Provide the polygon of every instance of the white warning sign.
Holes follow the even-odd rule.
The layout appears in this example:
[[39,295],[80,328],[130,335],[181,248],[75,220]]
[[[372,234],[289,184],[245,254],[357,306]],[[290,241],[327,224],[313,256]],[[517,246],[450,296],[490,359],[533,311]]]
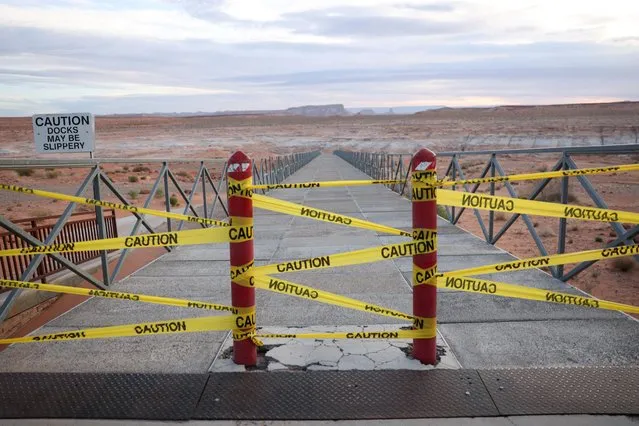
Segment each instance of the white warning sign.
[[95,128],[95,123],[94,116],[90,113],[70,113],[68,114],[54,114],[34,115],[32,118],[36,152],[41,153],[65,153],[94,152]]

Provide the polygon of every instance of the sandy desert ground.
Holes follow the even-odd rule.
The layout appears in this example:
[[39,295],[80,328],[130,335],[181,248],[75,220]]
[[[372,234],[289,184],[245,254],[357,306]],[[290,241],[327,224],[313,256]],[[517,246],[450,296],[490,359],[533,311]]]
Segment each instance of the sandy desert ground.
[[[292,152],[319,149],[329,152],[340,149],[374,152],[413,152],[423,146],[439,151],[544,147],[636,143],[639,131],[639,103],[536,107],[502,107],[490,109],[448,109],[411,115],[330,117],[269,116],[149,117],[100,117],[96,118],[97,158],[133,158],[158,159],[187,158],[191,159],[226,158],[237,149],[242,149],[255,159]],[[570,282],[599,298],[639,305],[639,265],[635,260],[627,262],[599,262]],[[73,192],[86,173],[86,169],[34,169],[32,176],[20,176],[14,170],[0,170],[0,182],[69,193]],[[610,208],[639,212],[639,172],[589,177]],[[30,118],[0,118],[0,158],[37,158],[34,151]],[[136,192],[140,194],[149,188],[157,175],[159,163],[140,162],[135,164],[105,164],[105,169],[123,193]],[[0,193],[0,213],[11,219],[59,214],[65,206],[63,202],[41,201],[22,194]],[[567,252],[601,247],[614,238],[611,227],[604,223],[579,221],[568,221]],[[520,218],[496,245],[521,257],[538,256],[538,251]],[[540,156],[506,155],[497,157],[508,174],[550,169],[559,158],[549,154]],[[581,167],[638,163],[638,156],[575,156],[575,162]],[[557,219],[532,217],[537,229],[550,253],[555,253],[557,244]],[[488,158],[484,156],[463,156],[462,165],[469,178],[479,175]],[[189,190],[197,166],[196,162],[176,166],[181,186]],[[574,204],[595,205],[576,180],[571,178],[570,189]],[[473,212],[467,211],[459,224],[471,232],[482,235]],[[523,181],[515,187],[521,196],[530,192],[533,184]],[[438,167],[440,175],[444,173],[449,160],[442,156]],[[497,214],[496,231],[509,217]],[[557,191],[554,185],[544,194],[550,201]],[[164,208],[163,200],[157,198],[151,207]],[[499,194],[507,194],[503,185],[497,185]],[[87,154],[75,154],[74,158],[86,158]],[[488,185],[483,185],[479,191],[488,192]],[[130,176],[137,176],[137,182],[130,182]],[[133,203],[140,203],[141,195]]]

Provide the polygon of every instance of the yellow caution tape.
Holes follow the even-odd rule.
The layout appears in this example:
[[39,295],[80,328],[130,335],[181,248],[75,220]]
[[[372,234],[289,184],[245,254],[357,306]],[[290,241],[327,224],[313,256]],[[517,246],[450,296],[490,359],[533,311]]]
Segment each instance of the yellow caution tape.
[[0,251],[0,257],[20,255],[56,253],[101,250],[107,250],[131,248],[141,248],[205,244],[214,243],[247,241],[253,238],[253,226],[244,227],[211,228],[172,232],[168,232],[97,240],[46,245],[4,250]]
[[383,184],[400,184],[405,182],[405,180],[345,180],[341,181],[321,181],[297,183],[275,184],[266,184],[250,185],[249,188],[254,190],[259,189],[266,189],[270,190],[275,189],[301,189],[316,188],[333,187],[356,186]]
[[122,337],[143,336],[166,334],[170,334],[194,332],[217,331],[229,330],[235,327],[236,321],[236,316],[211,316],[207,317],[192,318],[142,323],[130,324],[115,326],[93,328],[41,335],[12,338],[0,339],[0,345],[18,343],[62,341]]
[[631,164],[627,165],[612,166],[597,168],[588,168],[569,170],[520,174],[506,176],[459,180],[455,181],[440,181],[437,185],[443,187],[468,184],[478,184],[496,182],[535,180],[562,177],[567,177],[585,175],[590,175],[639,170],[639,164]]
[[203,218],[141,207],[134,206],[86,198],[53,192],[22,187],[13,185],[0,184],[0,189],[5,190],[33,195],[81,204],[116,209],[141,214],[145,214],[184,221],[202,224],[206,224],[218,226],[229,226],[229,224],[219,220]]
[[580,262],[615,258],[618,257],[630,256],[639,254],[639,245],[634,245],[614,247],[561,254],[524,259],[458,270],[443,273],[443,277],[456,276],[468,276],[479,275],[497,272],[506,272],[544,267],[576,263]]
[[[438,181],[430,182],[429,186],[437,186],[444,187],[467,184],[474,184],[511,181],[534,180],[561,177],[567,177],[585,175],[590,175],[639,170],[639,164],[628,164],[630,165],[609,166],[605,167],[555,171],[547,172],[527,173],[496,177],[479,178],[451,181],[446,179]],[[356,186],[383,184],[402,184],[407,181],[403,179],[397,180],[355,180],[333,181],[320,181],[296,183],[276,184],[268,184],[248,185],[248,188],[253,190],[260,189],[301,189],[331,187]],[[422,173],[414,173],[412,177],[413,184],[421,181],[428,172]]]
[[412,196],[411,200],[414,202],[429,201],[435,200],[436,198],[437,191],[435,187],[423,186],[414,184],[411,192]]
[[242,314],[237,315],[235,318],[235,325],[232,332],[250,332],[255,330],[256,323],[255,312],[255,305],[248,308],[244,308],[245,310],[248,309],[249,311]]
[[437,192],[436,187],[438,184],[435,171],[428,171],[426,172],[416,172],[411,176],[412,182],[411,200],[415,202],[432,201],[436,199]]
[[268,290],[277,293],[298,297],[304,299],[338,306],[346,308],[398,319],[410,321],[414,321],[415,317],[411,315],[358,300],[295,283],[267,276],[255,276],[249,281],[257,288]]
[[432,338],[436,337],[436,328],[430,329],[404,330],[380,331],[364,331],[342,332],[295,333],[287,334],[263,333],[259,333],[254,336],[262,339],[277,338],[315,339],[405,339]]
[[437,269],[436,265],[428,269],[424,269],[414,264],[413,265],[412,276],[412,280],[413,286],[422,285],[422,284],[431,285],[436,285]]
[[217,311],[227,311],[237,315],[240,312],[247,312],[245,308],[237,308],[230,306],[205,302],[166,297],[106,290],[81,288],[51,284],[42,284],[38,283],[8,280],[0,280],[0,287],[14,288],[19,289],[30,289],[49,292],[67,294],[113,299],[155,304],[174,306],[189,308]]
[[233,226],[252,226],[254,225],[254,221],[253,217],[231,216],[230,219],[230,225]]
[[236,197],[251,198],[253,194],[253,191],[250,187],[252,181],[252,177],[242,180],[236,180],[232,178],[228,177],[228,181],[227,192],[228,197]]
[[389,234],[410,237],[411,233],[383,225],[347,216],[297,204],[276,199],[257,194],[253,194],[252,198],[255,207],[287,214],[300,217],[304,217],[326,222],[342,225],[372,230]]
[[437,287],[458,290],[468,292],[515,298],[548,302],[608,310],[623,311],[629,313],[639,313],[639,307],[569,294],[547,290],[472,278],[455,276],[453,277],[439,277],[437,280]]
[[580,206],[567,205],[555,203],[518,199],[506,197],[493,196],[439,189],[437,193],[437,203],[444,205],[486,210],[554,217],[607,222],[621,222],[639,224],[639,213]]
[[436,239],[437,235],[437,230],[425,228],[413,228],[412,233],[413,240],[427,240]]
[[364,249],[310,258],[301,260],[289,261],[256,267],[253,268],[252,275],[265,275],[308,270],[319,269],[368,263],[402,257],[434,252],[436,245],[436,241],[432,240],[428,241],[418,241],[380,246]]
[[243,274],[247,273],[254,265],[254,261],[252,261],[245,264],[237,267],[231,266],[230,269],[230,276],[231,280],[233,280],[238,277],[239,277]]

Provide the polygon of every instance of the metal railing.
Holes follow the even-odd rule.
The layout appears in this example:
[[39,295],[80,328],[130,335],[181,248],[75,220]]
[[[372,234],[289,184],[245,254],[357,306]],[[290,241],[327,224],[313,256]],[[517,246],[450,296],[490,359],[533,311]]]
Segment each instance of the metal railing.
[[[639,144],[590,147],[541,148],[500,150],[461,151],[441,152],[437,153],[440,167],[442,158],[448,159],[444,175],[451,180],[463,180],[469,178],[460,161],[464,157],[484,157],[473,163],[475,167],[481,166],[480,173],[471,178],[503,176],[507,175],[500,161],[509,157],[541,155],[552,155],[558,158],[555,163],[548,171],[580,169],[574,156],[639,155]],[[386,186],[402,195],[410,193],[408,177],[413,154],[396,154],[337,151],[333,153],[375,179],[403,180],[403,182]],[[541,256],[547,256],[549,251],[536,229],[535,223],[527,214],[514,214],[497,230],[495,211],[488,212],[487,222],[478,209],[472,209],[485,241],[493,245],[497,243],[518,219],[522,219]],[[569,179],[576,179],[595,206],[601,208],[609,207],[587,176],[559,177],[560,185],[557,200],[552,200],[566,205],[569,201]],[[609,222],[614,238],[605,247],[634,244],[633,238],[639,234],[639,225],[626,229],[619,222]],[[534,200],[538,199],[552,179],[536,180],[529,194],[520,194],[512,183],[506,181],[502,184],[510,197]],[[549,267],[551,275],[565,282],[590,267],[595,261],[580,262],[568,272],[564,271],[564,266]],[[566,219],[558,219],[557,246],[556,254],[566,253],[567,224]],[[440,214],[454,224],[458,224],[462,216],[468,209],[464,208],[446,207]],[[475,193],[482,184],[466,185],[461,188],[451,187],[450,189]],[[488,183],[490,195],[495,195],[497,183]]]
[[[185,159],[170,160],[152,159],[66,159],[56,160],[2,159],[0,163],[0,169],[47,169],[50,173],[60,169],[88,169],[84,177],[76,180],[82,181],[73,194],[99,200],[112,200],[130,206],[141,192],[130,190],[126,196],[121,186],[130,186],[126,182],[117,184],[110,178],[118,173],[129,174],[129,182],[146,186],[144,193],[148,196],[136,205],[151,209],[153,200],[162,202],[162,210],[171,211],[184,203],[181,213],[203,218],[228,217],[227,207],[221,196],[225,193],[227,162],[223,159],[199,160]],[[102,278],[98,279],[72,259],[60,254],[34,255],[23,270],[18,280],[27,282],[37,277],[38,269],[46,257],[102,290],[107,287],[117,278],[130,250],[124,249],[119,251],[116,259],[108,260],[106,251],[99,252],[101,274]],[[255,183],[279,183],[319,155],[318,151],[264,158],[254,165]],[[21,240],[23,245],[36,246],[52,244],[60,238],[76,207],[77,203],[68,203],[46,235],[34,235],[22,227],[19,221],[11,221],[0,214],[0,225],[16,240]],[[151,218],[136,212],[131,212],[135,220],[126,236],[134,236],[142,231],[150,233],[165,231],[181,230],[186,223],[182,220],[175,226],[175,220],[155,217]],[[108,230],[105,222],[104,207],[94,206],[97,233],[93,235],[96,239],[108,238]],[[0,304],[0,321],[5,319],[21,291],[12,289]],[[140,173],[144,174],[144,183],[140,182]],[[152,174],[157,174],[153,180],[147,178]],[[180,178],[188,180],[188,183],[180,182]],[[195,173],[187,172],[190,167]],[[195,205],[196,195],[199,205]],[[199,226],[190,222],[189,226]]]
[[[64,224],[53,244],[73,242],[96,240],[99,230],[95,212],[80,212],[71,215],[71,219]],[[59,219],[58,215],[15,220],[14,223],[23,226],[24,231],[30,234],[39,240],[44,241],[52,231],[55,222]],[[0,258],[0,279],[20,280],[32,259],[34,255],[21,255]],[[66,269],[62,264],[47,256],[42,261],[31,278],[31,281],[41,280],[42,284],[46,282],[46,278]],[[0,250],[24,248],[31,246],[25,241],[8,232],[0,232]],[[88,251],[84,252],[73,252],[62,254],[66,258],[77,265],[90,261],[100,256],[100,251]],[[115,210],[111,209],[104,212],[104,219],[106,238],[114,238],[118,236]]]

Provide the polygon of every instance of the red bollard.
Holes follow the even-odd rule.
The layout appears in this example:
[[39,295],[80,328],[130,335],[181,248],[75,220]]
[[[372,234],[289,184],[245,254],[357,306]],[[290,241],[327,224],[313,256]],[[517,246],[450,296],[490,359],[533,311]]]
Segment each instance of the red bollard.
[[[416,318],[413,324],[413,329],[435,329],[436,325],[437,290],[436,283],[437,249],[437,214],[436,189],[433,185],[436,181],[436,155],[429,150],[423,149],[416,153],[411,164],[412,178],[412,208],[413,240],[423,240],[434,250],[430,253],[413,255],[413,314]],[[425,364],[435,364],[437,352],[436,336],[426,338],[417,338],[413,340],[413,354],[414,358]]]
[[[253,205],[250,193],[244,187],[252,184],[252,162],[243,152],[239,151],[233,154],[228,161],[227,183],[228,212],[233,226],[253,226]],[[257,362],[257,347],[250,338],[242,337],[241,333],[249,333],[255,330],[255,314],[239,318],[236,322],[238,329],[234,330],[233,359],[236,364],[254,366]],[[254,262],[254,246],[253,239],[242,242],[230,242],[230,264],[232,270],[246,270]],[[255,288],[240,285],[231,278],[232,306],[247,311],[241,308],[255,308]]]

